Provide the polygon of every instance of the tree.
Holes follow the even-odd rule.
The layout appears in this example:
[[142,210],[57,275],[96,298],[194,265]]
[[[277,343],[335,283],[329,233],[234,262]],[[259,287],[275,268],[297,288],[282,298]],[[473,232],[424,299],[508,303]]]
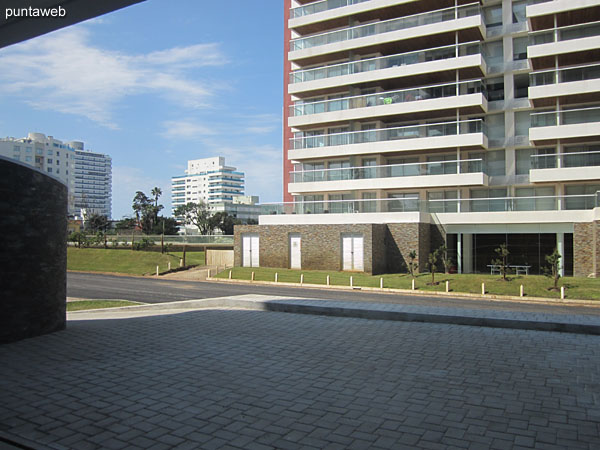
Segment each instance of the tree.
[[154,206],[156,207],[160,206],[158,204],[158,200],[159,198],[162,194],[162,190],[158,187],[154,187],[151,192],[151,194],[154,198],[154,202],[155,202]]
[[212,230],[210,220],[210,214],[205,204],[201,201],[198,203],[190,202],[184,205],[181,205],[175,209],[174,214],[177,217],[181,217],[185,225],[186,224],[196,226],[201,234],[205,235],[210,233]]
[[563,258],[556,247],[553,252],[549,255],[545,255],[545,260],[549,266],[545,269],[546,275],[552,277],[554,282],[552,290],[558,290],[558,281],[560,277],[560,268],[561,270],[560,259]]
[[416,277],[415,276],[415,271],[417,267],[417,263],[415,261],[417,257],[417,253],[416,250],[412,250],[409,254],[409,261],[407,265],[408,267],[409,272],[412,278]]
[[155,224],[151,234],[160,234],[171,235],[177,235],[179,230],[179,222],[174,218],[170,217],[166,217],[160,216]]
[[136,219],[130,218],[124,218],[122,219],[116,223],[115,228],[118,232],[129,231],[136,228]]
[[211,230],[217,229],[221,230],[223,234],[228,235],[232,235],[234,231],[234,225],[242,223],[238,220],[231,216],[226,212],[216,212],[209,220]]
[[155,203],[145,194],[141,191],[137,191],[134,197],[132,205],[136,218],[137,224],[145,234],[151,234],[154,227],[158,220],[158,213],[163,207],[162,205],[158,205],[158,198],[161,193],[160,188],[154,188],[152,192],[154,193],[155,199],[154,198]]
[[109,226],[109,221],[107,216],[95,213],[91,213],[93,214],[89,215],[86,221],[86,230],[90,231],[94,233],[101,232],[106,232]]
[[499,267],[504,281],[507,281],[507,276],[509,265],[508,261],[508,257],[510,253],[505,243],[504,243],[494,250],[499,257],[493,260],[492,261],[492,265],[500,266]]
[[439,254],[441,255],[443,266],[444,264],[444,270],[446,274],[448,274],[452,265],[453,261],[449,256],[447,247],[444,243],[438,250],[439,250]]
[[428,264],[430,272],[432,277],[431,282],[432,285],[435,284],[435,272],[437,269],[437,262],[439,258],[440,251],[440,247],[433,252],[430,253],[428,257]]

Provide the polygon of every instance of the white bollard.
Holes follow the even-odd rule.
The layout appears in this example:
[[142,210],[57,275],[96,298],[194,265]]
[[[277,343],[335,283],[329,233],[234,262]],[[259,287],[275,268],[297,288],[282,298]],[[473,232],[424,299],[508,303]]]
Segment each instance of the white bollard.
[[353,287],[353,276],[350,276],[350,287]]
[[275,273],[275,283],[279,282],[278,281],[278,273]]
[[156,275],[158,278],[159,274],[159,267],[157,264],[156,269]]
[[168,265],[168,269],[170,272],[171,268],[171,263],[169,260]]
[[415,290],[415,279],[412,279],[412,283],[411,288],[413,290]]
[[481,287],[481,291],[482,295],[485,295],[486,291],[485,290],[485,283],[482,283]]
[[300,279],[300,284],[303,285],[304,281],[304,274],[301,274]]
[[449,293],[450,291],[449,281],[447,279],[446,284],[446,293]]
[[253,270],[251,273],[251,281],[254,281],[255,279],[255,273]]
[[229,274],[229,279],[232,279],[232,272],[230,269]]
[[524,295],[524,286],[522,285],[520,285],[520,297],[523,297]]
[[380,289],[383,289],[384,285],[384,282],[382,276],[380,279]]
[[328,287],[330,284],[330,275],[327,275],[326,284]]
[[561,299],[563,299],[564,301],[565,297],[565,290],[564,286],[561,286]]
[[180,259],[180,263],[179,266],[182,267],[183,267],[183,259]]

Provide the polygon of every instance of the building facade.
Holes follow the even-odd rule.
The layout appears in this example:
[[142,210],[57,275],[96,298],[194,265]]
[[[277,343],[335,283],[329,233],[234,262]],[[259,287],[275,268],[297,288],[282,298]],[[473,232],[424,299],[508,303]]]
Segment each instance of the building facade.
[[28,133],[27,138],[10,138],[0,139],[0,155],[15,159],[38,169],[58,179],[68,187],[68,215],[75,217],[81,217],[86,213],[95,213],[105,215],[110,219],[111,215],[112,181],[111,158],[106,155],[85,151],[83,142],[75,141],[66,143],[41,133]]
[[[287,267],[292,267],[292,234],[302,236],[302,226],[322,227],[351,224],[379,224],[386,225],[387,271],[399,271],[407,256],[402,241],[412,241],[411,247],[418,251],[421,268],[430,250],[445,242],[458,272],[486,272],[499,244],[507,243],[514,264],[527,266],[533,274],[542,272],[546,256],[556,247],[562,255],[562,273],[584,276],[599,273],[600,109],[600,0],[495,0],[479,2],[464,0],[376,0],[306,1],[286,0],[286,41],[284,109],[284,204],[265,206],[266,214],[260,217],[261,226],[287,226],[287,237],[278,243],[288,249]],[[338,233],[338,268],[354,267],[346,263],[356,245],[344,232]],[[275,246],[267,234],[257,230],[261,259],[268,261],[267,249]],[[397,231],[416,227],[424,231],[405,240]]]

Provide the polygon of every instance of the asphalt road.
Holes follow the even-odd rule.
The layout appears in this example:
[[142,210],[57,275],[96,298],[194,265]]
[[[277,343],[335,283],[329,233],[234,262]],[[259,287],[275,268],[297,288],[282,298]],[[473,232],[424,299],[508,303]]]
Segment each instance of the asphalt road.
[[306,298],[351,301],[366,301],[382,303],[396,303],[410,305],[452,307],[460,308],[505,310],[562,314],[585,314],[600,315],[600,308],[510,302],[444,297],[433,297],[399,294],[385,294],[357,291],[326,290],[276,286],[257,285],[220,282],[199,282],[183,281],[84,273],[69,272],[67,276],[67,295],[71,297],[93,299],[121,299],[149,303],[158,303],[249,294],[258,294],[284,296],[296,298]]

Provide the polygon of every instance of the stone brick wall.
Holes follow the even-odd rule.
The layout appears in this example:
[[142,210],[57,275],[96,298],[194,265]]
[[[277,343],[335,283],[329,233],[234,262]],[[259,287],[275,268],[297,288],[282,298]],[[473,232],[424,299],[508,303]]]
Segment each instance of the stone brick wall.
[[574,276],[588,276],[588,275],[596,272],[595,256],[597,252],[596,240],[594,234],[594,228],[597,226],[593,223],[574,223],[573,248],[573,260]]
[[66,324],[66,248],[67,226],[67,187],[60,182],[27,166],[0,157],[0,244],[2,249],[0,253],[0,274],[2,290],[0,305],[2,312],[0,316],[0,342],[9,342],[64,329]]
[[414,249],[417,253],[417,257],[416,261],[418,265],[422,255],[419,242],[420,236],[420,228],[418,223],[408,223],[404,224],[387,224],[386,241],[387,272],[391,273],[404,272],[408,270],[409,253]]

